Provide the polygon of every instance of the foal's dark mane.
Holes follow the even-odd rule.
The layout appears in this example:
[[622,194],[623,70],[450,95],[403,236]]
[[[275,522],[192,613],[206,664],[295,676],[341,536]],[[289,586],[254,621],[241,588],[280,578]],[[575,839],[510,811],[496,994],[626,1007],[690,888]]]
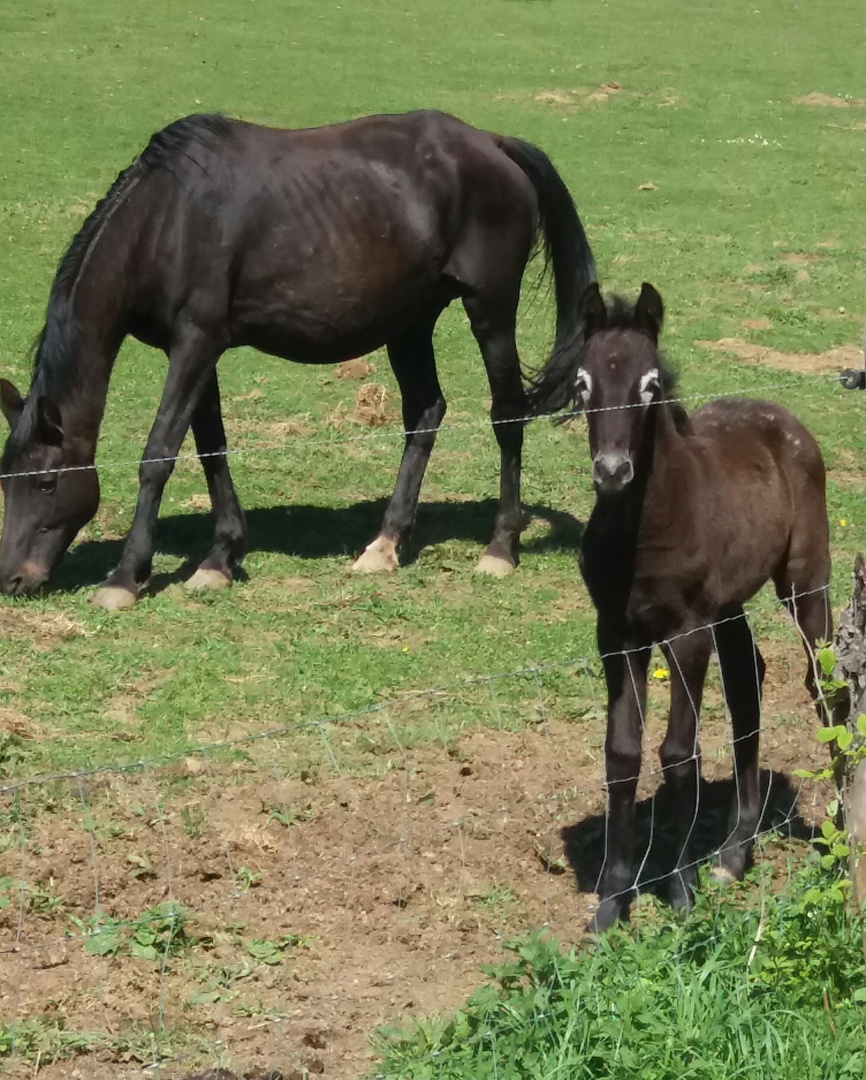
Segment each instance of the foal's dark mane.
[[72,301],[75,286],[92,245],[114,209],[135,180],[155,168],[174,169],[181,157],[196,162],[190,151],[195,146],[207,147],[216,139],[226,139],[229,134],[229,122],[220,115],[194,115],[182,119],[153,135],[144,151],[120,174],[87,218],[61,258],[50,291],[44,325],[34,345],[34,359],[31,388],[50,397],[59,397],[77,382],[80,373],[75,345],[77,328],[72,310]]

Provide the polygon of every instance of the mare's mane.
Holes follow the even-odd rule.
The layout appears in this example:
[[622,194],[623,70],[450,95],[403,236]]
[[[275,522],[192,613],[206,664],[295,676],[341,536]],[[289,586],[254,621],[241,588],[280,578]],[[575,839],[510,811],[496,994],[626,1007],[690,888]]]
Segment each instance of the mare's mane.
[[81,376],[75,344],[77,331],[72,305],[75,286],[92,246],[106,222],[134,181],[155,168],[175,169],[182,158],[195,161],[190,152],[196,145],[206,147],[229,136],[230,121],[220,115],[195,115],[180,119],[152,136],[146,148],[117,178],[84,222],[61,258],[50,291],[44,326],[35,343],[31,390],[57,398],[76,383]]

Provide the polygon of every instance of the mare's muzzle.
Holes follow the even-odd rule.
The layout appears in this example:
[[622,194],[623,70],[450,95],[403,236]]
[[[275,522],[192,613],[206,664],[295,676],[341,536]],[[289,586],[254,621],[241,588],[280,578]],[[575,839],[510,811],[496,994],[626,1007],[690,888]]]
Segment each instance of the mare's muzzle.
[[37,592],[47,580],[49,575],[45,568],[33,562],[25,561],[12,571],[3,574],[0,584],[0,591],[6,596],[22,596],[31,595]]
[[607,453],[599,452],[593,460],[592,477],[596,491],[600,494],[615,494],[620,492],[630,483],[634,476],[634,469],[630,456],[623,453]]

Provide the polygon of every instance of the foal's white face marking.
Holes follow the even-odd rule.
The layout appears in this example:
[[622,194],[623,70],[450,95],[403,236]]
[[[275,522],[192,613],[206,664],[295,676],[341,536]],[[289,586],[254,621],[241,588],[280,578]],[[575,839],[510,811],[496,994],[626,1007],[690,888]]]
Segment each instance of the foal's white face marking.
[[591,396],[592,388],[592,379],[589,373],[585,369],[581,368],[576,372],[575,383],[575,390],[584,407],[587,407]]
[[640,397],[642,402],[647,405],[651,403],[660,388],[659,375],[658,369],[653,369],[642,377],[640,381],[639,388]]

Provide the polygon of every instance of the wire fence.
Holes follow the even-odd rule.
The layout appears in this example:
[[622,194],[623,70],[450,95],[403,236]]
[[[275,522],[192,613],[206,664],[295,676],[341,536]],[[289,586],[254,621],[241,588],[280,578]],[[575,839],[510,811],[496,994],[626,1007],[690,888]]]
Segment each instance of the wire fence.
[[[363,1065],[365,1033],[388,1015],[430,1013],[460,1005],[481,961],[493,958],[505,937],[535,925],[573,941],[591,916],[607,852],[603,742],[607,695],[598,655],[521,666],[404,693],[353,711],[299,720],[159,756],[0,780],[0,1042],[34,1075],[70,1053],[101,1049],[111,1060],[153,1073],[206,1059],[218,1064],[270,1051],[276,1061],[285,1042],[304,1047],[301,1066],[313,1073],[337,1054]],[[814,710],[802,686],[806,659],[793,621],[773,657],[763,709],[761,813],[753,839],[774,875],[784,879],[812,842],[831,792],[825,784],[792,777],[792,770],[821,766]],[[693,856],[680,870],[712,860],[727,847],[734,739],[729,732],[724,682],[714,666],[708,679],[697,740],[689,760],[703,765],[705,775],[686,834]],[[636,896],[665,897],[677,851],[676,810],[665,801],[664,775],[650,753],[674,673],[662,666],[651,669],[643,769],[637,777]],[[336,1037],[349,1002],[358,1038]],[[347,437],[352,441],[406,436],[397,428]],[[285,451],[282,445],[225,451],[238,454]],[[716,630],[726,618],[662,642]],[[139,461],[116,461],[98,468],[138,467]],[[452,426],[487,430],[487,420]]]
[[[243,1054],[251,1038],[268,1045],[265,1030],[302,1046],[316,1041],[346,1003],[334,1005],[333,985],[352,986],[369,1005],[358,1014],[368,1027],[389,1010],[437,1010],[443,981],[419,975],[419,954],[442,968],[450,991],[519,928],[540,925],[572,941],[590,916],[606,850],[602,740],[606,689],[596,656],[527,666],[411,692],[364,709],[280,726],[154,758],[6,780],[0,786],[6,841],[0,861],[0,996],[9,1036],[31,1063],[42,1038],[47,1055],[98,1047],[148,1066],[200,1059],[207,1040],[213,1061]],[[805,657],[792,623],[761,725],[765,751],[758,844],[771,842],[770,857],[808,845],[828,794],[820,785],[786,776],[793,742],[799,767],[820,764],[811,706],[800,686]],[[696,866],[725,848],[733,740],[728,732],[723,683],[715,669],[709,675],[697,760],[706,773],[689,833]],[[636,894],[665,896],[675,834],[658,767],[647,749],[638,787]],[[672,672],[656,667],[648,695],[652,714],[663,711]],[[562,677],[572,682],[567,706],[562,706]],[[63,1025],[51,1034],[51,1018],[63,1015]],[[647,718],[648,734],[662,726]]]

